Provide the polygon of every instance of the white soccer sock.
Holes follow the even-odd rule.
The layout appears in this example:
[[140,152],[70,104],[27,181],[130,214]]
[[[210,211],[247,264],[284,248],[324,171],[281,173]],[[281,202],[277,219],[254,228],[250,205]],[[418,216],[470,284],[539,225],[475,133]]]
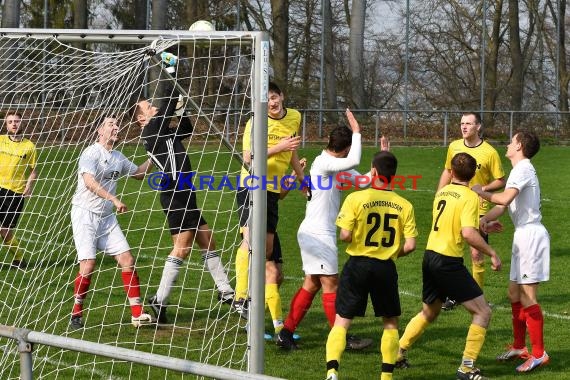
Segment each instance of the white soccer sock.
[[159,287],[156,294],[156,301],[162,304],[166,304],[167,302],[173,286],[178,276],[180,268],[183,264],[183,260],[177,257],[173,256],[168,256],[166,259],[165,264],[160,282]]
[[223,266],[220,259],[218,251],[212,251],[202,250],[202,257],[209,272],[215,282],[217,288],[220,292],[229,293],[233,293],[234,291],[229,282],[227,275]]

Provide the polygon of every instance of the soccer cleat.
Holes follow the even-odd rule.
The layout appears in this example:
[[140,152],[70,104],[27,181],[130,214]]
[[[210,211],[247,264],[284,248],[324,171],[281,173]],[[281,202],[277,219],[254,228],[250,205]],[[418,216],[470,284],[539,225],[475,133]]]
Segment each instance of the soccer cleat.
[[156,323],[156,319],[149,314],[147,313],[142,313],[139,317],[132,316],[131,321],[133,326],[137,328],[138,328],[144,325],[148,325]]
[[446,298],[445,302],[442,305],[442,310],[446,311],[450,311],[453,310],[456,305],[456,301],[449,298]]
[[11,264],[11,268],[24,270],[25,269],[27,268],[27,263],[26,261],[22,259],[23,260],[14,259]]
[[218,291],[218,300],[224,304],[231,305],[233,304],[234,300],[234,292],[226,292]]
[[354,335],[347,335],[346,340],[346,349],[351,350],[361,350],[369,346],[373,343],[373,340],[369,338],[360,338]]
[[242,298],[236,301],[234,300],[231,306],[239,313],[240,317],[246,320],[248,319],[248,301]]
[[548,353],[544,352],[541,358],[535,358],[534,356],[530,356],[525,362],[517,367],[516,366],[516,371],[519,372],[529,372],[533,370],[538,367],[545,365],[549,363],[549,358]]
[[286,350],[294,350],[298,348],[295,342],[292,332],[284,328],[277,335],[276,343],[278,347],[279,347]]
[[69,326],[74,330],[82,329],[84,326],[81,316],[72,316],[70,321]]
[[161,324],[165,324],[169,322],[166,316],[166,307],[157,301],[157,299],[156,295],[155,295],[148,299],[149,308],[150,307],[156,318],[157,322]]
[[401,369],[405,369],[410,367],[411,366],[408,361],[407,356],[407,350],[401,349],[399,349],[398,356],[395,364],[395,368]]
[[338,373],[335,371],[330,371],[332,372],[328,373],[327,374],[326,380],[338,380]]
[[507,346],[507,351],[504,352],[496,357],[497,362],[498,361],[509,361],[515,359],[522,358],[520,359],[525,359],[529,358],[529,356],[528,351],[526,347],[524,347],[520,349],[515,349],[512,345],[508,345],[510,346]]
[[456,373],[456,379],[459,380],[489,380],[489,378],[482,376],[481,373],[480,369],[476,368],[472,368],[469,372],[465,372],[460,368],[459,368]]

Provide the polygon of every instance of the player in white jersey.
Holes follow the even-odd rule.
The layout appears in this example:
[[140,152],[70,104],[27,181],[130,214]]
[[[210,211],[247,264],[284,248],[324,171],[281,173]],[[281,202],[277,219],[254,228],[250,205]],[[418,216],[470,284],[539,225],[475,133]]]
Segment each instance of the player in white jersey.
[[[293,334],[309,308],[317,292],[322,288],[323,292],[322,297],[323,307],[330,326],[334,324],[336,313],[335,304],[338,281],[338,252],[336,244],[336,220],[340,206],[341,188],[350,182],[353,186],[360,173],[353,169],[360,163],[361,153],[361,141],[360,126],[349,109],[346,114],[352,132],[344,126],[335,128],[330,135],[327,147],[312,163],[310,171],[311,190],[308,196],[305,217],[299,228],[297,235],[301,253],[305,278],[302,286],[294,296],[283,328],[277,338],[277,345],[286,349],[295,349],[296,345],[293,338]],[[347,340],[347,347],[353,349],[361,349],[373,343],[370,339],[361,339],[350,335]],[[387,140],[383,139],[385,145]]]
[[127,175],[136,179],[142,179],[150,166],[150,159],[138,166],[131,162],[120,152],[112,149],[117,140],[118,128],[116,117],[110,116],[102,120],[98,128],[98,141],[84,150],[79,158],[78,185],[72,200],[71,216],[73,235],[78,257],[79,269],[74,285],[74,304],[70,324],[73,329],[83,328],[82,314],[84,302],[95,266],[96,251],[100,250],[115,259],[121,268],[124,287],[128,297],[132,315],[131,322],[136,327],[154,322],[153,318],[143,311],[140,295],[139,279],[134,266],[135,262],[125,237],[118,223],[113,207],[120,213],[127,211],[127,207],[116,195],[117,181],[119,177]]
[[[510,278],[508,294],[511,305],[514,341],[508,346],[507,351],[498,356],[496,360],[503,361],[522,358],[526,361],[515,368],[519,372],[528,372],[549,362],[549,357],[544,348],[543,334],[544,318],[537,296],[539,283],[549,280],[550,256],[550,240],[548,232],[541,222],[540,201],[540,188],[535,169],[530,160],[539,150],[541,144],[535,133],[523,131],[515,134],[507,148],[506,156],[511,161],[513,168],[508,178],[504,192],[500,193],[483,192],[479,185],[473,189],[483,198],[496,204],[481,220],[481,228],[489,230],[500,230],[501,226],[495,220],[504,213],[507,208],[515,228],[512,247]],[[529,354],[525,341],[527,330],[533,351]]]

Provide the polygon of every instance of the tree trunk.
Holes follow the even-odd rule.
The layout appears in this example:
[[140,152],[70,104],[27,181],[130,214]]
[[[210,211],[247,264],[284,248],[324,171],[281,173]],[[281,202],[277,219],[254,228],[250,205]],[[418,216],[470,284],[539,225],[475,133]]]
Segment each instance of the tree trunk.
[[520,111],[522,108],[523,93],[524,85],[524,65],[521,47],[519,20],[519,7],[518,0],[509,0],[509,8],[508,12],[509,16],[508,25],[509,23],[509,39],[512,70],[510,91],[511,99],[511,110],[516,111]]
[[147,30],[149,27],[149,21],[147,17],[149,15],[149,11],[147,6],[148,4],[146,0],[142,1],[134,1],[134,26],[135,30]]
[[[324,55],[324,82],[327,108],[333,109],[337,109],[336,79],[336,75],[334,57],[334,50],[332,26],[332,14],[330,0],[322,0],[323,12],[323,33],[322,37],[324,41],[322,54]],[[335,121],[337,116],[334,112],[332,115]]]
[[168,5],[168,1],[164,0],[152,0],[152,13],[151,30],[162,30],[166,29],[167,9]]
[[349,52],[349,73],[352,102],[352,106],[357,109],[362,109],[367,107],[364,89],[363,64],[364,38],[365,18],[366,0],[353,0],[352,5],[352,11],[350,17]]
[[[501,30],[503,0],[497,0],[495,3],[495,13],[493,17],[493,22],[490,37],[488,41],[488,52],[486,68],[484,68],[486,81],[485,85],[484,102],[485,110],[490,111],[495,111],[498,92],[497,86],[498,80],[498,67],[499,51],[502,39]],[[485,127],[492,129],[494,122],[494,117],[490,117],[485,119]]]
[[2,15],[1,28],[19,28],[20,18],[20,0],[5,0],[2,11]]
[[273,47],[272,51],[274,76],[273,80],[279,85],[282,90],[286,88],[288,81],[288,55],[289,51],[288,44],[289,34],[288,36],[289,22],[289,0],[271,0],[271,13],[273,24],[272,31]]

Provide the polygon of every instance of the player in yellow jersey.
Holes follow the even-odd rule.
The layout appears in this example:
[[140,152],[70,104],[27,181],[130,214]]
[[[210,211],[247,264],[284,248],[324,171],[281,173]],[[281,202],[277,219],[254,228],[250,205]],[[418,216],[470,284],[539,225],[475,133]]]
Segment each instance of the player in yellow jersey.
[[7,129],[7,134],[0,136],[0,235],[3,242],[14,255],[11,267],[23,269],[27,266],[23,258],[23,253],[12,231],[16,226],[24,206],[24,198],[31,196],[34,183],[37,177],[36,167],[36,152],[35,145],[29,140],[22,136],[21,129],[22,115],[16,111],[8,111],[5,116],[4,123]]
[[463,262],[463,250],[465,242],[491,258],[493,270],[500,270],[501,262],[495,251],[485,241],[478,231],[479,223],[479,199],[476,193],[469,188],[469,184],[476,171],[476,160],[467,153],[458,153],[451,159],[451,169],[452,179],[450,184],[445,186],[436,193],[433,205],[433,213],[432,226],[428,240],[422,266],[423,279],[422,310],[410,320],[399,343],[400,348],[396,368],[408,368],[407,352],[415,341],[419,338],[430,323],[434,322],[440,313],[443,300],[448,297],[462,304],[472,314],[472,321],[468,333],[461,365],[457,371],[456,378],[462,380],[482,380],[486,379],[474,365],[484,342],[486,332],[491,316],[491,310],[480,287],[469,273]]
[[415,250],[417,233],[413,205],[401,196],[389,190],[390,186],[386,186],[385,179],[391,180],[396,173],[397,159],[391,152],[383,151],[375,154],[372,163],[371,175],[374,181],[371,188],[349,194],[345,200],[335,223],[340,229],[340,239],[349,243],[346,251],[350,256],[343,268],[338,287],[336,301],[336,319],[326,342],[327,380],[336,380],[341,356],[346,346],[347,331],[355,316],[364,316],[369,293],[376,317],[383,317],[384,330],[381,339],[382,371],[381,380],[392,379],[398,350],[398,318],[401,314],[398,286],[398,276],[395,263],[397,257],[406,255]]
[[[451,160],[458,152],[465,152],[472,156],[477,161],[477,168],[473,177],[470,182],[470,186],[481,185],[485,191],[492,192],[501,189],[505,186],[505,175],[500,158],[497,151],[486,141],[482,139],[480,135],[481,129],[481,119],[478,113],[469,112],[463,114],[461,120],[461,127],[462,139],[453,141],[449,146],[445,163],[445,167],[441,175],[438,187],[439,190],[451,182]],[[485,267],[484,264],[484,255],[474,247],[471,247],[472,275],[480,287],[483,288]],[[479,202],[479,216],[482,217],[490,209],[491,203],[480,197]],[[457,300],[447,299],[442,306],[444,310],[451,310],[455,305]],[[481,232],[486,242],[488,242],[488,237],[486,233]]]
[[[297,110],[283,107],[284,95],[275,83],[270,81],[268,91],[268,151],[266,184],[254,184],[267,187],[267,223],[266,256],[266,276],[265,299],[273,321],[275,334],[279,333],[283,327],[283,316],[281,300],[278,287],[282,280],[282,273],[281,268],[282,260],[279,248],[274,251],[274,240],[277,232],[278,216],[278,202],[280,198],[281,186],[281,181],[287,172],[289,165],[293,166],[299,181],[303,181],[303,171],[297,153],[297,149],[300,143],[299,133],[301,122],[301,115]],[[236,279],[234,307],[241,313],[242,317],[247,318],[249,250],[249,230],[248,226],[249,210],[249,194],[248,183],[240,183],[236,196],[243,237],[242,243],[238,249],[236,257]],[[243,157],[246,164],[251,164],[251,118],[246,125],[243,142]],[[250,174],[246,168],[242,168],[241,178],[245,178]]]

